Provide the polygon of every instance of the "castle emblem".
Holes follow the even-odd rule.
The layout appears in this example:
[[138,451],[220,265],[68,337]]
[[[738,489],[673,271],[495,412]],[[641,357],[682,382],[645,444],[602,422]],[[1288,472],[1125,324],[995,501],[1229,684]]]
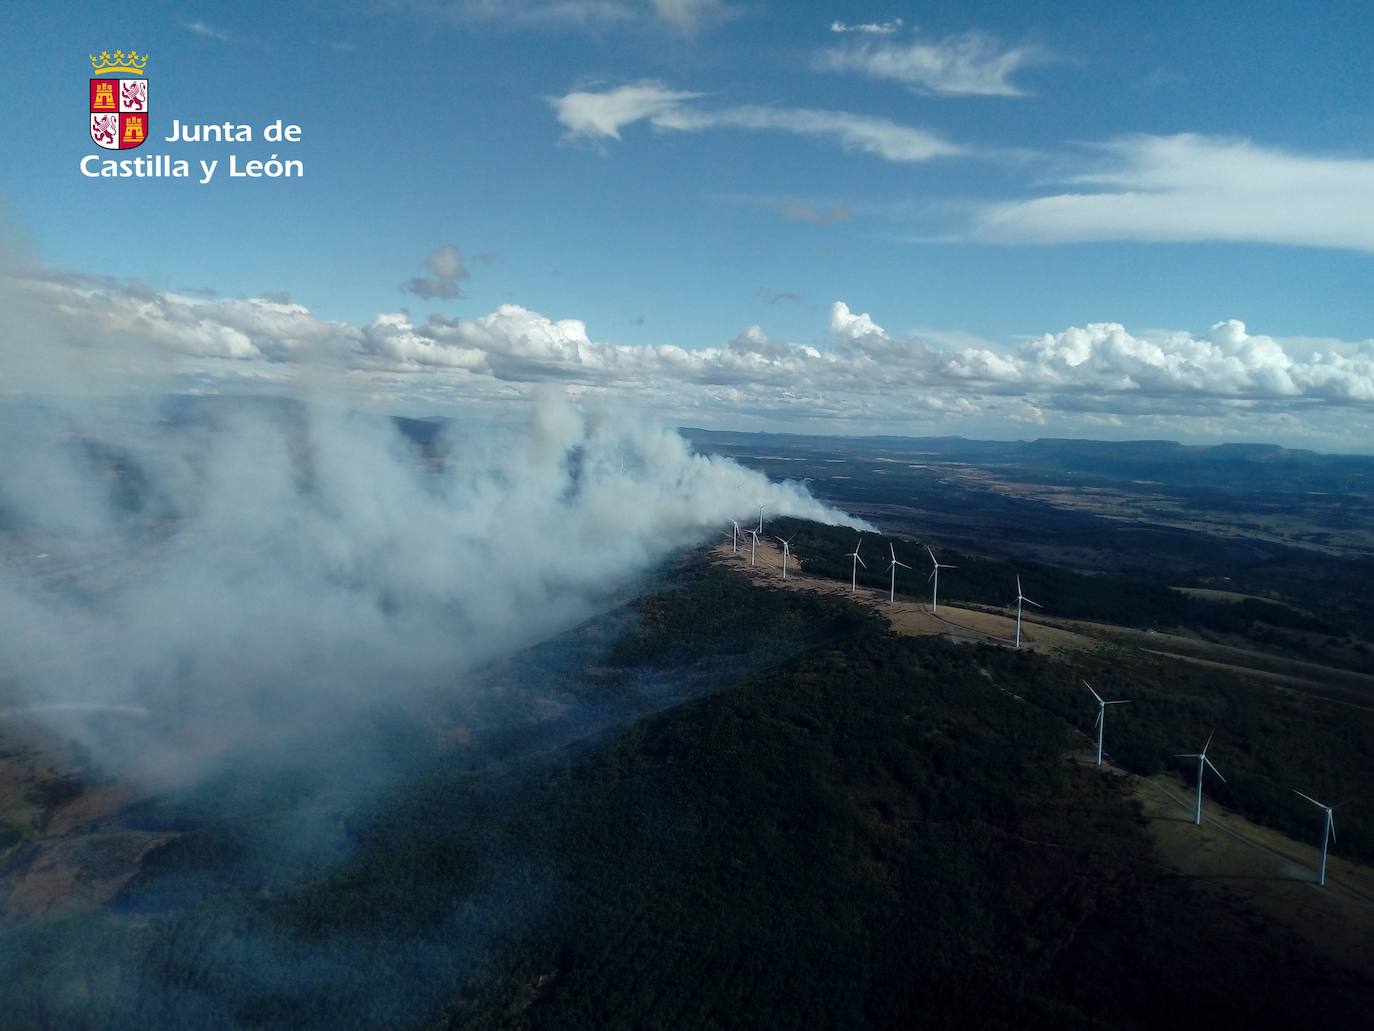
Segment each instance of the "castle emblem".
[[149,55],[117,51],[112,55],[108,52],[89,56],[96,77],[90,78],[89,109],[90,137],[99,147],[112,150],[132,149],[141,145],[148,136],[148,79],[144,76]]

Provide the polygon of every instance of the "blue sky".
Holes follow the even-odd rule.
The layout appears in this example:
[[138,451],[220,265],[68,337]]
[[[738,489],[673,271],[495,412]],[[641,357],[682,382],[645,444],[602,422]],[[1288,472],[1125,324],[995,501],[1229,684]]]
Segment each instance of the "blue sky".
[[[1324,4],[1319,18],[1295,4],[780,4],[693,0],[354,0],[340,4],[9,6],[0,17],[10,48],[12,112],[0,189],[24,296],[54,309],[52,334],[167,340],[173,383],[280,383],[301,364],[332,369],[374,405],[414,411],[494,410],[550,380],[607,403],[641,404],[689,422],[826,431],[1272,439],[1333,449],[1374,448],[1374,301],[1374,15],[1366,3]],[[122,47],[149,53],[153,140],[132,155],[303,159],[304,180],[195,182],[81,177],[88,53]],[[298,122],[302,144],[164,144],[169,122]],[[94,276],[79,293],[90,312],[52,301],[53,283]]]

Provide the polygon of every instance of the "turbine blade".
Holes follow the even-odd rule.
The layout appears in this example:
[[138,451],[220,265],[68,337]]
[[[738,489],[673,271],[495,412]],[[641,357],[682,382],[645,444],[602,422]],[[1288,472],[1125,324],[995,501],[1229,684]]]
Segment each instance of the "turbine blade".
[[1043,606],[1036,602],[1028,598],[1022,598],[1022,600],[1034,606],[1039,608],[1043,608]]
[[1195,753],[1175,753],[1173,757],[1200,758],[1199,754]]
[[1083,685],[1093,694],[1094,698],[1098,700],[1100,704],[1103,700],[1100,695],[1096,692],[1086,680],[1082,680]]
[[1202,758],[1206,765],[1211,768],[1216,775],[1224,782],[1226,782],[1226,778],[1222,775],[1220,773],[1212,762],[1204,755]]
[[925,547],[932,560],[932,563],[938,565],[938,561],[934,558],[933,552],[927,544]]
[[1209,736],[1200,754],[1205,755],[1208,748],[1214,736],[1214,731],[1210,733],[1209,732]]
[[1095,727],[1101,724],[1103,720],[1103,711],[1100,707],[1099,711],[1095,720],[1094,725]]
[[1128,704],[1132,700],[1112,700],[1110,701],[1106,701],[1102,704],[1108,705],[1115,704]]
[[1330,808],[1302,792],[1294,789],[1294,793],[1305,799],[1315,805],[1324,809]]
[[862,559],[858,557],[857,552],[856,551],[854,558],[859,562],[860,566],[866,568],[866,563],[864,563]]
[[1332,841],[1336,841],[1336,836],[1334,828],[1334,817],[1333,815],[1328,818],[1328,830]]
[[927,578],[929,583],[934,578],[936,574],[936,570],[933,570],[931,574]]
[[895,562],[895,546],[891,541],[889,544],[891,557]]
[[896,565],[901,567],[910,569],[911,567],[908,565],[897,560]]

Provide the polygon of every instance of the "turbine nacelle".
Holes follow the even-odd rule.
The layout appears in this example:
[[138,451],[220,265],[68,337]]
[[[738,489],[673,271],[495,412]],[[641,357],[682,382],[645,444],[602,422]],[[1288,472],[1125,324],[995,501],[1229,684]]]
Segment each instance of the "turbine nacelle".
[[1094,724],[1098,732],[1097,741],[1096,761],[1097,765],[1101,765],[1103,750],[1103,736],[1105,725],[1105,707],[1114,704],[1127,704],[1131,700],[1104,700],[1086,680],[1082,680],[1083,685],[1088,689],[1098,703],[1098,712]]
[[1326,805],[1314,799],[1302,792],[1294,789],[1294,793],[1321,809],[1326,813],[1326,830],[1331,840],[1336,840],[1336,835],[1334,829],[1334,807]]
[[890,569],[897,567],[910,569],[911,567],[895,558],[895,546],[890,543]]
[[1044,608],[1041,604],[1034,601],[1025,596],[1022,591],[1021,582],[1018,575],[1016,576],[1017,594],[1013,600],[1019,605],[1024,602],[1039,608]]

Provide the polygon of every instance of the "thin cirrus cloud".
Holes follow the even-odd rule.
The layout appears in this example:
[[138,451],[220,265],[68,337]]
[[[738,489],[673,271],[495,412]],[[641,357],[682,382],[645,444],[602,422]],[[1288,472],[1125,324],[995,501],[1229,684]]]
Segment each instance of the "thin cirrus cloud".
[[799,135],[834,143],[849,152],[862,153],[895,162],[918,162],[966,154],[968,149],[935,133],[895,122],[886,118],[829,110],[751,105],[709,107],[698,104],[703,94],[674,90],[652,80],[600,91],[580,90],[547,99],[565,130],[565,139],[598,142],[621,139],[621,129],[642,121],[659,130],[686,133],[729,128]]
[[738,11],[722,0],[383,0],[383,6],[404,11],[433,22],[448,24],[481,25],[495,29],[536,30],[631,28],[638,26],[662,26],[681,32],[690,33],[732,18]]
[[810,222],[817,224],[835,224],[847,221],[851,218],[851,210],[847,205],[839,204],[826,208],[801,200],[785,197],[779,202],[779,209],[784,217],[792,221]]
[[[1007,348],[958,333],[896,333],[840,300],[831,304],[821,345],[772,338],[761,326],[748,326],[728,342],[706,346],[622,345],[595,340],[579,318],[556,319],[513,303],[476,317],[415,319],[405,312],[381,312],[362,325],[322,319],[293,301],[158,292],[116,280],[31,267],[1,283],[9,311],[24,311],[25,341],[41,335],[51,362],[63,369],[101,367],[155,377],[158,389],[209,391],[270,390],[303,375],[315,381],[332,375],[362,390],[372,404],[431,412],[499,404],[549,382],[608,404],[655,408],[690,420],[784,420],[792,424],[861,429],[924,426],[942,430],[965,418],[1085,428],[1101,425],[1145,427],[1162,411],[1233,435],[1257,424],[1234,420],[1259,413],[1284,435],[1364,448],[1374,427],[1374,342],[1273,338],[1228,318],[1203,331],[1132,331],[1119,323],[1101,322],[1039,334]],[[2,354],[12,374],[2,386],[10,393],[26,390],[21,369]]]
[[225,30],[198,19],[182,23],[184,29],[202,38],[223,42],[233,42],[234,38],[232,34]]
[[1012,80],[1018,72],[1051,59],[1047,50],[1033,45],[1006,47],[991,36],[977,30],[951,35],[939,40],[895,39],[897,24],[849,27],[836,22],[831,31],[856,33],[855,37],[820,52],[813,61],[817,70],[860,74],[869,78],[894,82],[919,92],[956,96],[990,96],[1019,97],[1027,93]]
[[1136,135],[1096,145],[1100,155],[1097,169],[1063,178],[1063,191],[1036,198],[989,203],[975,208],[966,235],[973,240],[1006,243],[1060,243],[1114,241],[1175,242],[1245,242],[1374,251],[1374,159],[1308,155],[1255,144],[1249,140],[1180,134],[1169,136]]
[[709,25],[728,20],[736,15],[736,9],[720,0],[652,0],[652,8],[655,15],[669,26],[683,32],[691,33]]
[[830,32],[840,34],[890,35],[898,31],[903,26],[903,20],[898,17],[881,22],[849,23],[839,20],[831,21]]

